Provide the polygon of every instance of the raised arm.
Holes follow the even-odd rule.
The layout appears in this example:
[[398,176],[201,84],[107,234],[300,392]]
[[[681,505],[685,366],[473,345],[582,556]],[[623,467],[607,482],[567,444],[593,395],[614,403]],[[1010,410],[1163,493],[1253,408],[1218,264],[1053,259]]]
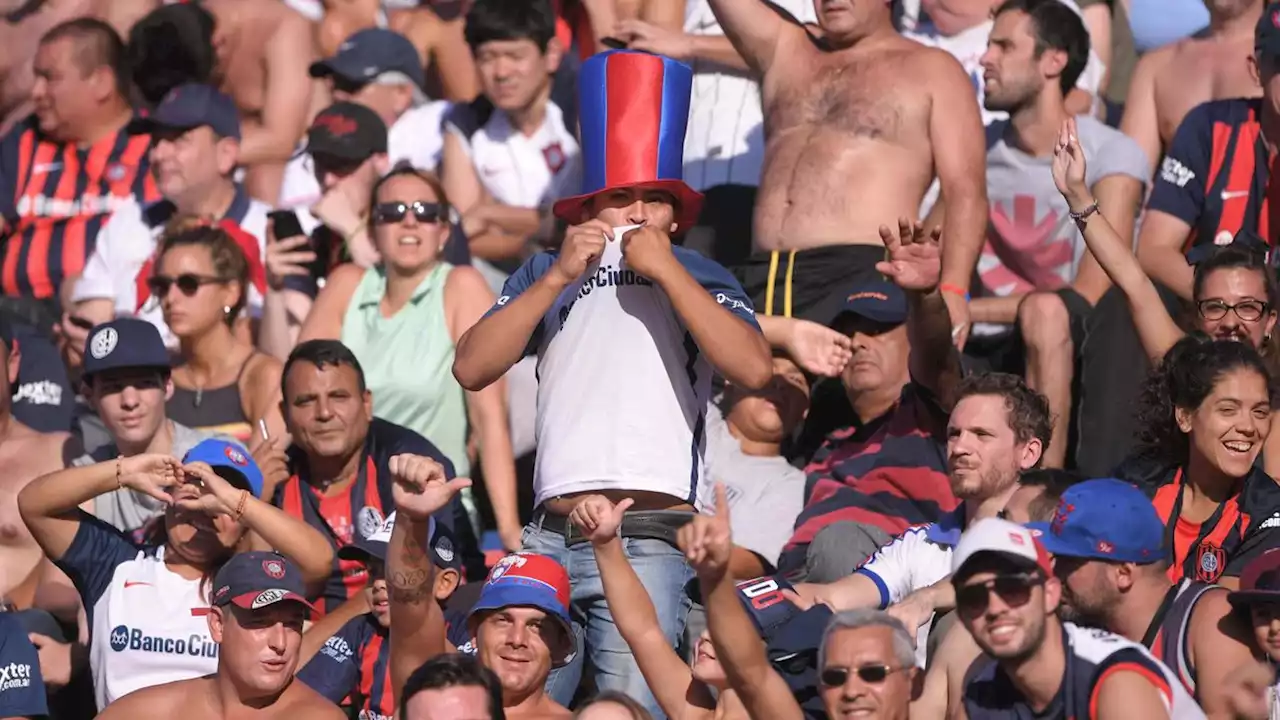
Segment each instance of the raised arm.
[[1151,51],[1138,60],[1132,75],[1119,129],[1140,145],[1147,155],[1149,172],[1154,173],[1159,165],[1164,150],[1160,135],[1155,93],[1155,77],[1162,66],[1168,61],[1170,51],[1167,47]]
[[307,112],[311,101],[312,83],[307,71],[314,55],[310,23],[304,18],[289,12],[289,17],[280,24],[266,48],[266,84],[261,123],[246,123],[241,144],[240,163],[247,166],[263,163],[284,163],[291,158],[308,122]]
[[689,667],[668,643],[648,594],[625,555],[618,532],[625,511],[632,504],[632,500],[623,500],[615,506],[605,496],[593,495],[581,500],[569,517],[591,540],[610,614],[621,635],[634,656],[645,680],[666,715],[681,720],[709,719],[714,715],[715,702],[703,684],[695,682]]
[[411,455],[395,455],[388,461],[393,480],[393,496],[397,510],[392,537],[389,544],[386,570],[390,598],[392,690],[397,697],[406,680],[423,662],[447,650],[444,614],[434,596],[435,567],[427,551],[432,529],[432,515],[449,504],[454,495],[472,483],[467,479],[446,480],[445,468],[429,458]]
[[946,302],[938,289],[943,263],[939,244],[939,228],[926,235],[922,225],[900,218],[897,236],[886,226],[881,226],[880,233],[887,250],[888,259],[877,264],[877,270],[903,288],[908,300],[908,315],[907,324],[910,343],[909,365],[913,381],[930,390],[945,409],[952,407],[954,390],[963,375],[960,360],[953,342],[953,316],[949,314]]
[[[1184,334],[1168,314],[1152,281],[1143,271],[1125,243],[1102,214],[1096,213],[1079,223],[1088,249],[1109,277],[1126,295],[1141,340],[1148,357],[1158,360]],[[1086,159],[1078,138],[1074,118],[1064,122],[1055,152],[1053,170],[1055,183],[1073,212],[1085,212],[1095,200],[1085,181]]]
[[765,75],[771,67],[784,37],[788,34],[800,35],[804,30],[787,20],[768,4],[759,0],[708,0],[717,19],[736,51],[746,62],[749,68],[761,75]]
[[751,717],[774,720],[803,720],[804,715],[786,681],[770,666],[763,641],[741,603],[734,581],[727,571],[732,550],[728,503],[723,485],[716,484],[716,516],[698,515],[678,532],[679,546],[697,573],[706,603],[708,628],[720,662],[731,685],[741,698]]
[[22,489],[18,496],[18,507],[24,523],[50,560],[59,562],[69,549],[86,515],[79,507],[85,502],[118,488],[129,488],[168,503],[173,501],[168,489],[177,484],[183,475],[179,460],[166,455],[140,455],[81,467],[68,468],[39,477]]
[[545,315],[565,289],[580,278],[590,264],[600,258],[607,237],[612,235],[612,228],[597,219],[568,229],[561,251],[554,255],[545,253],[534,256],[506,281],[502,295],[491,310],[457,341],[453,370],[455,377],[466,390],[477,391],[496,381],[521,359],[541,325]]

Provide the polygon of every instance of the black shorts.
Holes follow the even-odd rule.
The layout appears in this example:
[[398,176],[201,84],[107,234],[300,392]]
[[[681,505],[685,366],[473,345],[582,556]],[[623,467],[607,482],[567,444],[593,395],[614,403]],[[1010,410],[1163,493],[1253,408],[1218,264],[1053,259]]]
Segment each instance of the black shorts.
[[[984,370],[1022,375],[1025,371],[1026,349],[1019,327],[1016,323],[1010,331],[996,335],[986,336],[971,336],[964,350],[965,359],[972,361],[972,369],[980,371]],[[1068,313],[1071,339],[1077,358],[1086,338],[1086,323],[1093,308],[1086,299],[1069,286],[1052,292],[1062,299]]]
[[731,270],[752,300],[757,313],[799,318],[829,325],[840,312],[850,293],[865,283],[883,281],[883,277],[874,269],[877,263],[885,260],[886,252],[883,246],[869,245],[834,245],[796,251],[769,251],[755,254]]

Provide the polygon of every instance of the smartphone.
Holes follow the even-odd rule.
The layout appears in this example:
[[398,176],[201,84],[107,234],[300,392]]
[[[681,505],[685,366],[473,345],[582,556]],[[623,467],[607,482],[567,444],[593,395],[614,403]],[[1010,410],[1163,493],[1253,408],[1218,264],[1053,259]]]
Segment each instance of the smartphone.
[[601,44],[612,49],[625,49],[628,47],[627,43],[620,39],[613,37],[605,37],[600,40]]
[[[308,265],[309,277],[313,283],[321,281],[327,274],[331,264],[330,247],[327,236],[322,225],[316,232],[309,236],[309,248],[317,257]],[[305,235],[296,212],[289,210],[271,211],[268,215],[273,224],[276,241]]]
[[267,214],[273,225],[275,238],[279,240],[304,235],[300,222],[296,213],[290,210],[277,210]]

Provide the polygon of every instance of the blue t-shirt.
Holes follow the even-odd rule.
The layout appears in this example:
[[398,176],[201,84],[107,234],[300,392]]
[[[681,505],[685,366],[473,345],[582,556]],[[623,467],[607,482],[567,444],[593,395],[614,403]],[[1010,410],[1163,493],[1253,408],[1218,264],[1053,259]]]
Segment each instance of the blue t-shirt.
[[8,614],[0,613],[0,717],[16,717],[33,718],[48,715],[48,710],[45,689],[41,674],[37,650],[29,640],[25,630],[18,620]]

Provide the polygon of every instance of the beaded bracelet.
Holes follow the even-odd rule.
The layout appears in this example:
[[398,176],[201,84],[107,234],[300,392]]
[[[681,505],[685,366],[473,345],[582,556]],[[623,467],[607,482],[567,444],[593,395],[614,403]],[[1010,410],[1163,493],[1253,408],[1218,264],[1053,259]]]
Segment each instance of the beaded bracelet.
[[237,522],[240,521],[246,508],[247,503],[249,496],[249,491],[242,488],[240,498],[234,513],[234,518]]
[[950,293],[964,298],[966,302],[970,301],[971,297],[969,292],[957,286],[943,283],[937,287],[942,292]]

